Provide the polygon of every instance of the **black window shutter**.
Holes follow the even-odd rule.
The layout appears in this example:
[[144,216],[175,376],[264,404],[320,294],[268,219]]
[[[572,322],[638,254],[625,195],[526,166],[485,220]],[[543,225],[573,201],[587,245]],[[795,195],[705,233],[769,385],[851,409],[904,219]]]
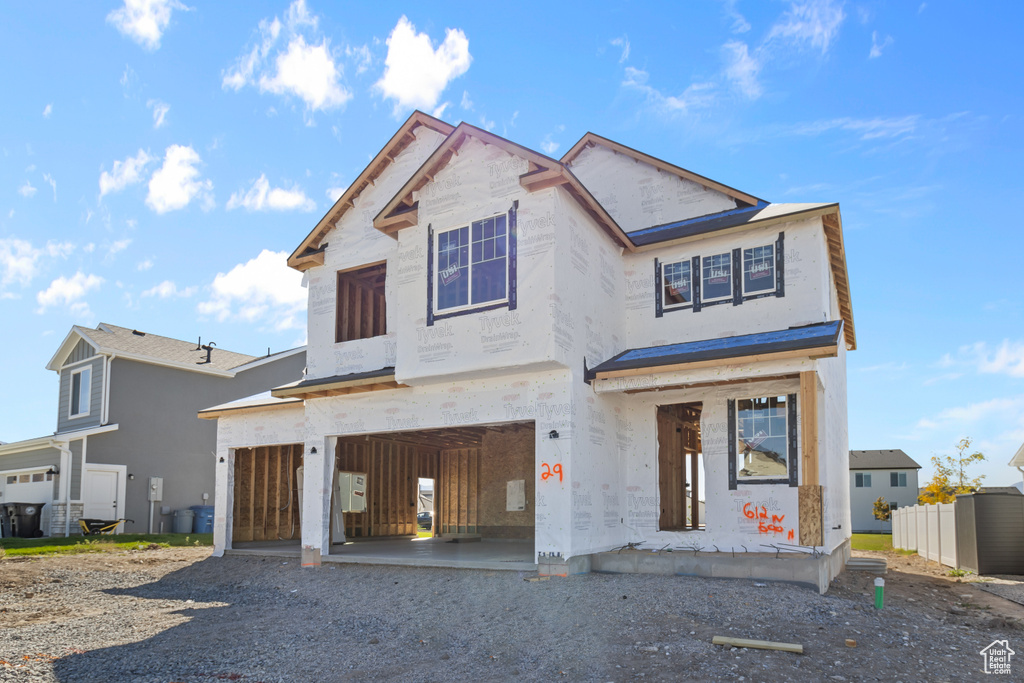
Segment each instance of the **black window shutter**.
[[517,218],[518,200],[514,200],[513,204],[508,214],[509,229],[508,234],[508,282],[509,310],[515,310],[517,306]]
[[691,262],[691,277],[693,296],[693,312],[699,312],[701,309],[701,291],[702,273],[700,260],[700,256],[694,256]]
[[661,264],[659,259],[655,258],[654,263],[655,311],[655,317],[660,319],[663,315],[662,286]]
[[728,471],[729,481],[728,486],[729,490],[737,490],[737,449],[736,426],[736,401],[732,399],[727,400],[728,442]]
[[787,456],[789,472],[789,484],[792,488],[798,486],[798,470],[797,435],[798,431],[797,418],[797,394],[789,394],[787,398],[788,450]]
[[785,269],[784,240],[784,232],[780,232],[776,245],[776,296],[781,298],[785,296]]
[[741,249],[736,248],[732,250],[732,268],[733,298],[733,305],[737,306],[742,304],[742,274],[743,266]]
[[428,327],[433,325],[434,321],[433,304],[433,241],[434,234],[431,224],[428,224],[428,230],[427,234],[428,238],[427,251],[427,313],[426,324]]

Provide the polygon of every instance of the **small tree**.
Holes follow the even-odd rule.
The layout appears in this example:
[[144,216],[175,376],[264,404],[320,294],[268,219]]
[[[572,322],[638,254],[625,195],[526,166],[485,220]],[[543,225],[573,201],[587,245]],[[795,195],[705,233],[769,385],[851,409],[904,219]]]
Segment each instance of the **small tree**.
[[972,478],[967,476],[967,468],[973,463],[985,460],[985,456],[979,451],[968,453],[972,440],[968,437],[961,440],[956,444],[957,456],[933,456],[931,460],[935,471],[931,480],[926,484],[918,502],[922,504],[948,503],[954,501],[957,494],[972,493],[981,485],[984,475]]
[[880,521],[880,533],[882,529],[882,523],[889,521],[891,517],[891,510],[887,501],[881,496],[873,503],[873,516]]

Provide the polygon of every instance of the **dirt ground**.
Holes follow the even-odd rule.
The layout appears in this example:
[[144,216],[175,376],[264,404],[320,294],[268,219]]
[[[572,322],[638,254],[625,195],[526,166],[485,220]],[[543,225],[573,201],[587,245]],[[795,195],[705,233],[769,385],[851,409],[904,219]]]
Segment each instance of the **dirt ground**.
[[[210,558],[209,548],[173,548],[120,553],[40,558],[9,558],[0,562],[0,681],[208,681],[401,680],[405,681],[512,680],[648,681],[973,680],[984,678],[979,650],[994,639],[1009,638],[1011,647],[1024,646],[1024,606],[982,591],[970,581],[948,577],[945,569],[918,556],[856,551],[855,555],[887,559],[885,611],[873,610],[874,574],[846,571],[824,596],[789,584],[676,577],[591,575],[531,583],[518,573],[390,567],[325,566],[318,570],[302,570],[294,559],[247,557]],[[803,643],[806,654],[716,647],[709,642],[714,635]]]

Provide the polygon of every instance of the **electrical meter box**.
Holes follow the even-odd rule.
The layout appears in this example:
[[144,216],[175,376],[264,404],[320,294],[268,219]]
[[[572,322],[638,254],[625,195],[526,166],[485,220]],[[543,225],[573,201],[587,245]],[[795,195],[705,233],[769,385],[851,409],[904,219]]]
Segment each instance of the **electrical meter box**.
[[149,480],[148,501],[153,502],[162,501],[163,497],[163,480],[159,477],[151,477]]
[[335,495],[336,507],[342,512],[364,512],[366,508],[366,487],[367,477],[366,473],[346,472],[338,471]]

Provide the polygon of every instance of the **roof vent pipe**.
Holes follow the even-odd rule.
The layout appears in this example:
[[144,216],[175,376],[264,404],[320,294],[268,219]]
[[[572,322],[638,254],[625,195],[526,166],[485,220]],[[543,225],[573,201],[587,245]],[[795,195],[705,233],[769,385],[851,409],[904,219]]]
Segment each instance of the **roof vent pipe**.
[[194,350],[200,350],[203,348],[201,342],[201,336],[199,336],[198,339],[197,348]]
[[217,345],[213,342],[211,342],[207,345],[201,345],[201,349],[206,351],[207,353],[205,361],[202,361],[203,364],[209,364],[211,361],[211,357],[212,347]]

